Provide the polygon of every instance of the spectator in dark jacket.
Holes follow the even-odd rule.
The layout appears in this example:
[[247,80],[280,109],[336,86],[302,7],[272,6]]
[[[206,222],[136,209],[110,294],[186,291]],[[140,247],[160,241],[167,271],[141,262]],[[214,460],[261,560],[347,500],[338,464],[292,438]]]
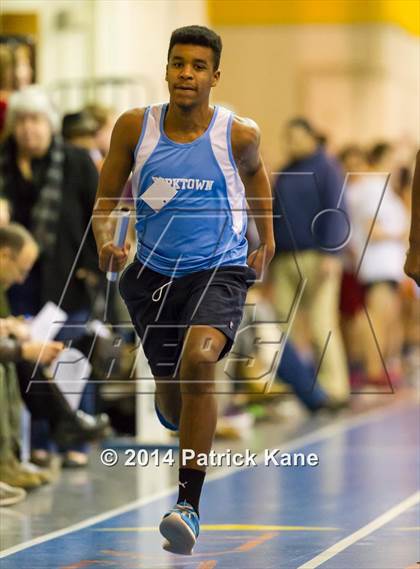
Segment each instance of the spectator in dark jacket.
[[35,237],[40,248],[40,257],[24,285],[13,289],[11,296],[12,311],[19,314],[36,314],[46,301],[50,300],[60,305],[69,314],[79,313],[86,317],[90,311],[92,303],[86,276],[92,281],[99,278],[96,249],[92,233],[88,230],[94,202],[97,183],[97,171],[88,154],[83,150],[63,143],[57,133],[59,129],[59,118],[45,93],[36,85],[13,94],[10,98],[6,123],[6,128],[9,135],[1,147],[0,160],[0,196],[7,197],[12,207],[12,219],[27,228]]
[[[83,324],[88,320],[92,310],[95,293],[94,288],[102,279],[98,270],[96,248],[90,225],[98,177],[96,168],[86,151],[64,143],[58,133],[60,129],[59,117],[47,95],[40,87],[34,85],[15,93],[10,97],[6,121],[6,131],[8,135],[2,146],[0,156],[0,195],[9,199],[12,207],[12,219],[20,223],[34,235],[40,250],[40,256],[24,284],[10,290],[10,303],[14,314],[36,314],[46,301],[53,301],[68,313],[68,319],[59,339],[68,340],[74,333],[83,334]],[[93,394],[82,399],[85,412],[94,412]],[[36,439],[36,426],[32,431]],[[76,322],[82,326],[72,327]],[[41,446],[39,439],[35,446]]]
[[[286,134],[290,157],[290,161],[276,178],[274,188],[274,227],[276,243],[275,276],[276,282],[276,307],[282,321],[291,323],[294,311],[297,307],[297,320],[291,330],[297,346],[302,345],[302,330],[308,331],[308,338],[316,352],[318,361],[326,347],[319,373],[319,381],[329,395],[340,401],[346,401],[349,395],[348,372],[338,319],[338,306],[341,271],[341,262],[337,253],[347,240],[349,227],[342,201],[343,180],[337,164],[326,155],[318,140],[317,134],[307,119],[297,118],[287,123]],[[304,314],[307,321],[302,325]]]

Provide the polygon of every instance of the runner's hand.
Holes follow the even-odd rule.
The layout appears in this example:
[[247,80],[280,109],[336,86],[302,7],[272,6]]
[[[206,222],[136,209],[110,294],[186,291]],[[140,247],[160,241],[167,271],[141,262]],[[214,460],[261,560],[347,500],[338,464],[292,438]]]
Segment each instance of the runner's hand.
[[257,280],[264,276],[265,269],[267,268],[271,261],[274,255],[274,248],[269,247],[266,245],[260,245],[260,247],[249,255],[247,261],[248,266],[253,268],[256,273],[256,278]]
[[123,248],[118,248],[111,241],[104,244],[101,248],[99,252],[99,268],[104,272],[112,271],[110,272],[120,272],[124,267],[127,261],[129,252],[131,247],[130,243],[126,243]]

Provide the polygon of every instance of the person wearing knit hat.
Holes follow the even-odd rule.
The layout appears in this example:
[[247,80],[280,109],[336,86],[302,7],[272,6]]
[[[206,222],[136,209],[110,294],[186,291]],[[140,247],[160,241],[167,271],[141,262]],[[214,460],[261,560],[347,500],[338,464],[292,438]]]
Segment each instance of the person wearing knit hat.
[[38,85],[31,85],[23,89],[15,92],[10,96],[8,109],[5,124],[5,130],[8,135],[13,131],[19,118],[23,115],[40,115],[48,121],[52,134],[60,132],[61,122],[60,116],[52,101],[44,89]]
[[[89,226],[94,203],[98,176],[95,166],[85,150],[63,142],[60,132],[61,128],[60,116],[47,93],[39,85],[32,85],[10,95],[6,118],[6,137],[0,148],[0,198],[7,198],[11,204],[12,221],[18,222],[31,232],[39,247],[40,255],[24,284],[10,288],[9,299],[14,314],[36,315],[46,302],[51,301],[59,305],[69,316],[67,323],[78,322],[79,326],[65,328],[61,340],[70,340],[69,333],[83,335],[84,331],[83,323],[89,319],[97,291],[96,286],[101,286],[101,276],[97,267],[96,246]],[[38,440],[35,448],[47,448],[46,442]],[[91,405],[82,409],[87,412],[94,412],[92,399]],[[92,283],[96,284],[92,291]]]

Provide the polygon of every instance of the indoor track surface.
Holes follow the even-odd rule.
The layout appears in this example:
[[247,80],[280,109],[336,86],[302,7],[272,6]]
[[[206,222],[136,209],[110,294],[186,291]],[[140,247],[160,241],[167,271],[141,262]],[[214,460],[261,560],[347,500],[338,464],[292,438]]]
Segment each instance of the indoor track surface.
[[258,465],[253,467],[221,469],[208,479],[201,506],[202,530],[192,558],[165,553],[161,548],[161,538],[157,530],[162,513],[173,504],[176,495],[173,487],[159,495],[149,496],[64,529],[34,539],[3,551],[0,569],[80,569],[84,568],[147,569],[304,569],[320,567],[327,569],[405,569],[419,567],[419,503],[418,480],[419,408],[408,401],[352,418],[332,423],[281,446],[281,452],[316,453],[320,459],[317,467],[264,466],[264,453],[258,456]]

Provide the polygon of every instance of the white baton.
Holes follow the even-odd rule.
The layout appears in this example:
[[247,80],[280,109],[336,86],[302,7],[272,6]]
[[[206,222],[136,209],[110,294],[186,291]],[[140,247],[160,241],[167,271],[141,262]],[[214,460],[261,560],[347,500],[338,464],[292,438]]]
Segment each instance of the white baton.
[[[119,248],[123,248],[125,243],[129,222],[130,214],[130,210],[123,208],[117,212],[118,217],[114,235],[113,245]],[[109,271],[106,273],[106,277],[109,282],[115,282],[117,279],[118,273]]]

